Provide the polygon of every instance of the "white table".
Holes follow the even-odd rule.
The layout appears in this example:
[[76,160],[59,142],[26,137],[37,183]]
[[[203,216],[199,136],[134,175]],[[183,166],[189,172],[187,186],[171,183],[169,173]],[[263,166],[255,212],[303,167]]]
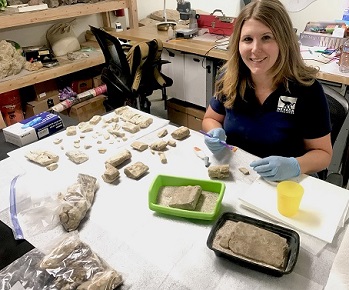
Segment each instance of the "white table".
[[[209,153],[204,144],[204,137],[199,133],[191,130],[191,136],[185,140],[177,142],[177,146],[165,152],[169,163],[161,164],[158,154],[152,154],[150,150],[140,153],[130,148],[129,143],[115,149],[115,154],[124,147],[133,151],[131,162],[141,161],[150,167],[149,173],[138,181],[132,180],[125,176],[122,168],[119,182],[110,185],[102,181],[101,176],[107,156],[99,155],[92,163],[88,161],[80,165],[62,162],[64,169],[51,172],[34,164],[27,162],[21,154],[13,153],[5,166],[12,164],[14,173],[16,165],[22,167],[26,172],[22,180],[31,180],[31,186],[26,189],[31,196],[40,192],[46,194],[53,194],[65,190],[67,186],[75,182],[79,172],[93,175],[98,179],[100,187],[97,193],[87,221],[80,226],[79,231],[81,239],[89,244],[95,252],[103,258],[115,269],[122,274],[125,281],[121,289],[323,289],[326,282],[343,234],[343,230],[338,233],[333,243],[327,245],[317,256],[301,248],[296,266],[292,273],[279,278],[274,277],[239,266],[216,256],[205,244],[213,222],[194,220],[162,215],[152,212],[148,207],[148,188],[155,176],[160,173],[171,175],[205,179],[209,178],[204,162],[194,154],[193,147],[197,146]],[[219,161],[211,158],[212,163],[229,161],[233,178],[225,180],[226,188],[221,211],[231,211],[241,213],[248,213],[239,207],[237,198],[258,176],[252,172],[245,177],[237,168],[243,166],[247,168],[254,157],[240,149],[233,153],[228,153]],[[60,225],[51,230],[45,230],[41,233],[26,237],[37,248],[42,249],[64,233]],[[139,139],[149,144],[156,140],[158,129],[144,136]],[[0,218],[9,225],[8,211],[1,211]],[[37,142],[34,146],[52,146],[46,139]],[[1,193],[1,205],[7,202],[6,191]],[[167,124],[164,128],[170,133],[177,128]],[[25,148],[20,148],[23,153]]]

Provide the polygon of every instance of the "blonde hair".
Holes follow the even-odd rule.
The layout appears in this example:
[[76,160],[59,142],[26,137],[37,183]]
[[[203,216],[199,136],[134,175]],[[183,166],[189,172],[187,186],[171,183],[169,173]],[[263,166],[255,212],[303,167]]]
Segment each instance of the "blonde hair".
[[285,88],[288,89],[288,81],[296,81],[303,85],[308,86],[314,83],[318,69],[306,66],[302,59],[297,37],[293,27],[292,22],[285,8],[281,2],[277,0],[257,0],[244,7],[235,21],[233,33],[230,40],[229,50],[228,52],[230,56],[227,62],[221,68],[218,74],[218,78],[215,85],[216,91],[216,97],[221,100],[224,99],[224,105],[228,108],[232,108],[237,95],[244,96],[247,86],[253,87],[249,69],[244,63],[239,53],[239,45],[242,28],[246,20],[253,19],[259,21],[268,27],[272,32],[275,38],[279,48],[279,55],[274,65],[271,69],[273,77],[273,87],[275,88],[281,84],[284,84]]

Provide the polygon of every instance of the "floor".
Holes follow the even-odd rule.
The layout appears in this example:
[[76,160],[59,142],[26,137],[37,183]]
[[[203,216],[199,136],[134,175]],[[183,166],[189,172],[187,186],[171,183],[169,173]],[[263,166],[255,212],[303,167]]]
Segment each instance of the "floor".
[[148,97],[149,101],[151,101],[150,112],[153,115],[162,118],[167,119],[167,111],[165,108],[165,104],[163,100],[162,99],[161,91],[160,90],[156,90],[151,96]]

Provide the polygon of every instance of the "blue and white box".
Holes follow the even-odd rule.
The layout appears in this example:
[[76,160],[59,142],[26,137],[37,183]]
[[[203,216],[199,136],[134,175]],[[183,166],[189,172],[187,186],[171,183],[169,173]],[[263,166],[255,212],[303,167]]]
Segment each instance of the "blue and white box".
[[18,122],[3,129],[4,136],[7,143],[8,142],[14,144],[20,147],[38,140],[49,136],[64,128],[63,122],[60,116],[47,112],[43,112],[22,121]]

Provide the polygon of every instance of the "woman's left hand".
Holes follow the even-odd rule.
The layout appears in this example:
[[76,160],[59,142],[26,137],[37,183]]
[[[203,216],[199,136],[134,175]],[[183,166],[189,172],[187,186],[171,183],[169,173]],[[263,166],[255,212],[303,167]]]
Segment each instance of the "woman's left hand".
[[280,181],[296,177],[300,175],[300,167],[298,162],[296,158],[292,157],[271,156],[255,161],[253,161],[250,165],[257,173],[265,179],[269,181]]

